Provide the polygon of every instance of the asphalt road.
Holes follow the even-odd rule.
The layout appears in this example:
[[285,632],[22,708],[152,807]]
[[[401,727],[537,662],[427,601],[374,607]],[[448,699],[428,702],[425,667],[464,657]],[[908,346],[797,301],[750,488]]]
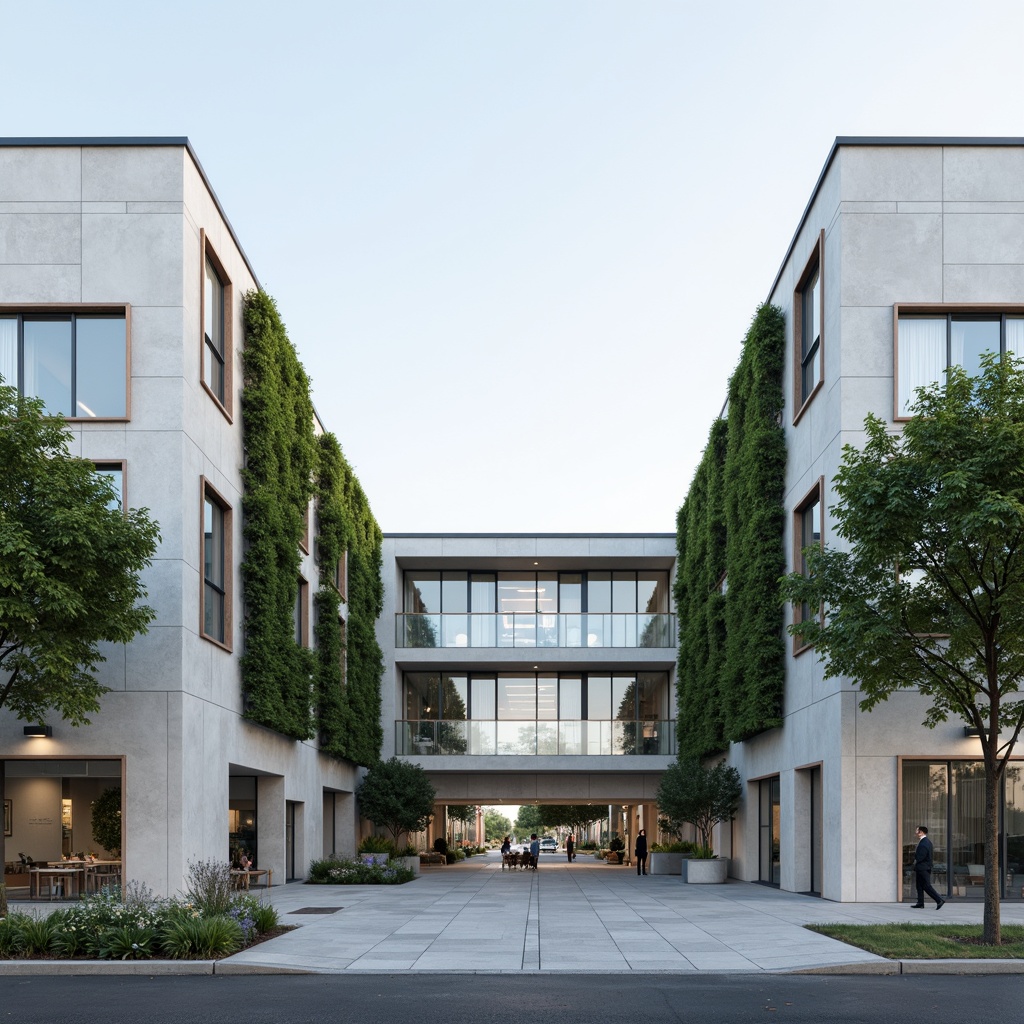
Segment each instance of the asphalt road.
[[933,1024],[960,1024],[980,1018],[1009,1021],[1021,1019],[1021,978],[1010,976],[974,977],[939,976],[849,977],[793,976],[699,976],[463,975],[392,975],[201,977],[5,977],[0,984],[0,1024],[231,1024],[402,1024],[533,1024],[542,1020],[546,1024],[717,1024],[754,1021],[860,1024],[902,1024],[921,1019]]

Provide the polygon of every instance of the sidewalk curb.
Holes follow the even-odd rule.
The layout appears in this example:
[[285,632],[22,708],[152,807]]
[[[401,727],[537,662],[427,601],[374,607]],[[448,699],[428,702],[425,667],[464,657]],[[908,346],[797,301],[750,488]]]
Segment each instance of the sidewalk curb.
[[196,961],[174,960],[124,961],[84,960],[0,960],[0,977],[52,975],[82,976],[155,975],[167,976],[178,975],[213,975],[216,962],[211,960]]
[[777,972],[789,974],[839,975],[971,975],[980,976],[996,974],[1024,974],[1024,960],[1020,959],[975,959],[900,960],[885,960],[877,962],[865,962],[803,968]]

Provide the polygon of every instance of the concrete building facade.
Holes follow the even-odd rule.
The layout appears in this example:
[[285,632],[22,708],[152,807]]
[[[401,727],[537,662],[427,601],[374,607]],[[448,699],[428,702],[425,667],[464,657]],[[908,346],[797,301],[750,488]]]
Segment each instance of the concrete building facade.
[[[837,139],[767,298],[785,312],[789,344],[784,422],[788,456],[785,486],[787,571],[799,571],[800,548],[812,543],[839,544],[828,509],[835,501],[832,481],[841,463],[843,446],[862,444],[864,419],[871,412],[899,430],[915,387],[940,379],[948,362],[976,371],[982,350],[1024,353],[1024,139]],[[954,719],[932,730],[922,726],[928,704],[917,692],[901,692],[870,714],[860,712],[858,688],[852,679],[826,679],[813,649],[802,649],[787,637],[784,725],[729,748],[729,761],[738,768],[747,787],[740,815],[719,837],[736,876],[843,901],[885,901],[912,898],[907,862],[917,823],[928,822],[936,849],[936,884],[950,896],[981,898],[983,850],[979,743]],[[1010,769],[1003,809],[1004,896],[1020,898],[1024,877],[1024,786],[1017,786],[1020,764]]]
[[434,831],[438,831],[444,805],[590,804],[611,809],[611,829],[634,836],[638,827],[656,828],[655,796],[661,773],[675,755],[675,619],[672,596],[675,553],[674,535],[463,535],[385,534],[384,550],[385,608],[377,629],[387,668],[382,689],[385,757],[393,753],[425,768],[438,793]]
[[[49,738],[30,738],[12,714],[0,711],[0,754],[6,766],[6,858],[15,873],[19,852],[39,862],[97,848],[91,834],[91,802],[107,787],[123,790],[123,871],[161,893],[178,891],[192,861],[226,858],[233,847],[244,846],[276,880],[303,876],[310,858],[334,851],[351,852],[356,831],[356,766],[320,754],[316,741],[298,742],[244,719],[239,657],[242,647],[242,432],[241,409],[242,295],[259,283],[186,139],[143,140],[0,140],[0,374],[66,416],[74,452],[112,475],[129,507],[147,507],[162,530],[158,552],[144,579],[157,616],[148,633],[124,647],[108,647],[99,678],[109,689],[91,725],[75,729],[53,720]],[[301,573],[306,580],[316,579],[315,551],[303,551]],[[312,616],[308,587],[302,617]]]

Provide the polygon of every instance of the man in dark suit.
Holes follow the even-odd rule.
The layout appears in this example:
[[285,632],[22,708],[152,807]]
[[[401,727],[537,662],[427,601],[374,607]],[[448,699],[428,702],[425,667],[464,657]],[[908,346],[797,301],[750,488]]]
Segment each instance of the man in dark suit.
[[933,866],[933,845],[927,836],[928,828],[921,824],[916,831],[919,841],[915,853],[915,870],[917,897],[917,902],[911,906],[915,909],[924,909],[924,894],[926,893],[936,901],[936,909],[941,909],[945,901],[933,887],[931,883],[931,874]]

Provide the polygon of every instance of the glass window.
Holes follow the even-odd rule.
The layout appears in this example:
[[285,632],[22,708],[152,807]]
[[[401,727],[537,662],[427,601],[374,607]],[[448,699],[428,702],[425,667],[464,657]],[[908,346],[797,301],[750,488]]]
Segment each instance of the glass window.
[[612,611],[611,600],[611,572],[589,572],[587,576],[587,612],[592,613],[607,613]]
[[981,372],[981,357],[985,352],[1000,354],[1000,320],[964,320],[953,317],[950,327],[950,365],[960,365],[969,376],[978,376]]
[[610,677],[597,676],[591,675],[587,680],[587,697],[586,718],[590,720],[609,720],[613,719],[612,708],[612,681]]
[[538,676],[536,684],[537,694],[537,702],[536,717],[541,720],[556,720],[558,716],[558,683],[557,676],[550,674]]
[[614,717],[620,720],[634,721],[637,717],[636,708],[637,693],[635,676],[617,676],[612,679],[612,706],[615,712]]
[[501,613],[532,613],[536,612],[537,584],[534,574],[529,575],[518,573],[503,572],[498,574],[498,608]]
[[559,681],[559,718],[563,720],[582,720],[582,679],[578,677],[562,677]]
[[668,682],[668,674],[663,672],[654,673],[638,673],[638,716],[641,720],[650,721],[668,720],[670,716],[668,711],[670,694]]
[[204,540],[203,545],[204,563],[203,618],[203,632],[207,636],[224,644],[226,636],[226,589],[225,510],[207,493],[204,497]]
[[405,673],[405,718],[411,720],[438,719],[438,709],[438,678],[436,674],[426,673]]
[[637,613],[637,581],[635,572],[625,572],[617,571],[612,574],[612,610],[616,613]]
[[498,719],[531,720],[536,719],[536,682],[534,676],[501,675],[498,679]]
[[433,614],[441,612],[441,597],[440,572],[418,572],[416,573],[407,573],[405,577],[405,612],[410,613]]
[[[807,548],[821,547],[823,526],[823,481],[819,480],[818,484],[811,490],[794,514],[795,564],[798,571],[806,575],[808,571],[807,558]],[[817,614],[805,603],[794,609],[794,622],[806,621]],[[794,638],[794,649],[800,649],[806,645],[800,636]]]
[[470,578],[470,610],[475,613],[493,613],[496,609],[495,587],[496,577],[495,573],[471,573]]
[[24,393],[43,399],[45,411],[52,414],[59,413],[68,416],[72,416],[72,324],[70,319],[62,320],[25,320],[23,327],[23,361]]
[[18,364],[17,354],[18,322],[16,318],[0,318],[0,377],[5,385],[16,388],[18,384],[17,368]]
[[42,399],[46,412],[74,418],[125,418],[127,409],[126,375],[127,359],[126,319],[123,315],[70,315],[10,316],[0,319],[0,374],[8,385],[19,388],[22,394]]
[[298,580],[295,604],[293,612],[294,638],[296,645],[303,647],[308,646],[309,633],[308,628],[308,583],[301,576]]
[[74,417],[124,417],[126,413],[125,385],[127,352],[126,337],[126,323],[125,318],[77,316],[75,320],[75,361],[76,383]]
[[446,613],[466,613],[468,609],[468,600],[467,573],[446,571],[442,574],[441,589],[441,612]]
[[448,721],[460,721],[467,719],[467,703],[468,681],[465,676],[447,676],[443,678],[441,718]]
[[123,508],[123,466],[118,463],[109,464],[103,463],[96,463],[96,472],[109,480],[115,490],[116,498],[107,506],[111,508]]
[[946,366],[946,346],[947,324],[946,318],[904,318],[899,318],[897,354],[898,393],[897,410],[899,416],[909,416],[916,389],[940,381]]
[[472,719],[495,720],[496,715],[495,678],[488,678],[475,677],[470,680],[470,699],[469,714]]
[[801,355],[801,399],[805,401],[820,380],[820,349],[821,335],[819,271],[815,266],[809,281],[805,285],[801,296],[802,306]]
[[641,613],[652,614],[667,614],[669,610],[669,595],[668,572],[646,571],[640,571],[637,575],[638,581],[637,585],[638,591],[638,609]]
[[558,612],[558,574],[553,572],[538,572],[536,586],[537,600],[537,609],[539,613],[552,614]]
[[226,394],[224,307],[224,284],[208,255],[205,260],[204,287],[204,366],[203,379],[209,389],[220,402],[224,405]]
[[559,573],[559,611],[564,614],[573,614],[582,612],[582,575],[578,573]]

